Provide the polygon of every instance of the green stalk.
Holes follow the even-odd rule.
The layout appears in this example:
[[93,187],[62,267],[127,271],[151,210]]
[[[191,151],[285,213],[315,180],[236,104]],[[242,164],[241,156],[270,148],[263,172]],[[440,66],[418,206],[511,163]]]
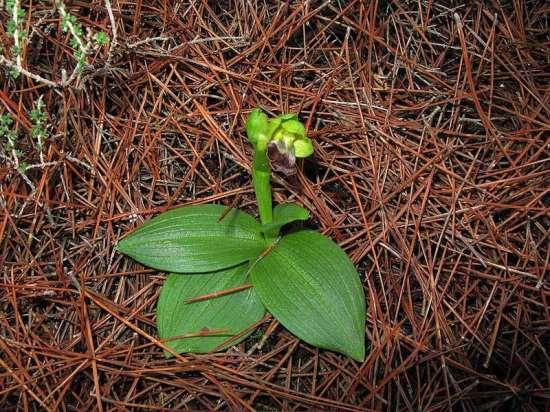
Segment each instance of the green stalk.
[[255,148],[252,171],[253,183],[259,210],[260,220],[262,224],[270,224],[273,220],[272,199],[270,179],[271,177],[271,170],[267,156],[266,151]]

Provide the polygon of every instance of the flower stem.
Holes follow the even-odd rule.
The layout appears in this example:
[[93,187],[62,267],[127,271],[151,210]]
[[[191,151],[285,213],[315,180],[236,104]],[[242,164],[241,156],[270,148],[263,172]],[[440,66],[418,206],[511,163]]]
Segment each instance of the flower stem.
[[273,218],[271,186],[270,182],[271,174],[271,170],[267,156],[266,151],[262,150],[256,149],[254,155],[252,173],[254,188],[260,216],[260,220],[262,224],[267,224],[272,223]]

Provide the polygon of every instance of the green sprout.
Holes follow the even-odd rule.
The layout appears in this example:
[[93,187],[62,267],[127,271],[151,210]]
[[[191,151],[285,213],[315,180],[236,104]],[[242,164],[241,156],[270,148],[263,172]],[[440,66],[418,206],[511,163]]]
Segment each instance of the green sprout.
[[41,162],[44,163],[43,152],[43,147],[45,139],[47,135],[46,126],[46,115],[44,111],[45,105],[43,101],[43,96],[40,96],[37,101],[34,108],[30,113],[30,117],[33,125],[31,131],[32,136],[36,141],[37,148],[39,152]]
[[157,328],[167,357],[182,353],[206,353],[225,349],[247,338],[259,324],[267,310],[292,333],[311,345],[342,353],[358,361],[363,361],[365,356],[365,295],[356,269],[346,253],[331,239],[311,230],[301,229],[281,232],[283,228],[309,218],[309,211],[296,203],[283,203],[272,207],[271,179],[272,169],[280,168],[282,160],[287,162],[281,170],[286,173],[295,166],[294,161],[313,154],[313,145],[296,114],[287,114],[270,119],[260,109],[254,109],[246,121],[246,132],[254,150],[252,177],[261,222],[243,211],[214,204],[188,205],[161,213],[118,242],[117,250],[152,268],[170,272],[160,293],[157,305]]
[[101,31],[102,32],[97,32],[94,37],[95,39],[96,44],[99,46],[103,46],[109,43],[109,37],[105,32]]
[[20,174],[25,175],[26,171],[28,170],[30,165],[27,163],[23,161],[19,161],[18,163],[17,170],[18,170]]
[[[82,73],[87,63],[87,57],[92,46],[91,41],[87,41],[82,27],[75,16],[71,14],[67,11],[63,2],[61,1],[57,1],[57,6],[62,19],[61,22],[61,27],[64,32],[70,34],[71,38],[69,43],[73,50],[74,56],[77,62],[76,69],[77,72]],[[93,37],[96,45],[100,47],[109,43],[109,36],[105,33],[101,31],[96,33]],[[87,38],[91,40],[91,35]]]
[[64,32],[70,34],[71,38],[69,42],[70,46],[73,48],[74,56],[77,62],[77,66],[76,67],[77,71],[82,72],[87,62],[86,59],[88,52],[89,46],[85,43],[84,34],[82,27],[78,22],[76,17],[68,12],[67,11],[63,2],[58,0],[57,6],[62,19],[61,22],[61,27]]
[[13,45],[11,48],[11,53],[16,62],[16,67],[10,70],[10,76],[15,79],[19,78],[20,72],[19,67],[21,67],[21,58],[23,41],[27,38],[27,32],[23,29],[22,25],[25,18],[25,11],[21,8],[19,0],[6,0],[6,8],[10,13],[10,17],[7,24],[7,34],[13,38]]
[[[24,27],[25,19],[27,13],[21,6],[21,0],[4,0],[9,17],[6,26],[6,33],[14,40],[10,46],[0,45],[0,65],[5,66],[9,71],[10,76],[15,79],[22,75],[51,87],[64,87],[70,84],[82,74],[88,62],[88,57],[92,50],[96,50],[110,42],[109,36],[103,32],[94,33],[89,28],[85,31],[75,16],[68,12],[63,0],[55,0],[56,9],[61,17],[61,25],[63,32],[68,34],[68,38],[76,63],[70,77],[62,68],[60,81],[53,81],[29,70],[23,66],[23,58],[25,47],[25,43],[28,39],[28,34]],[[112,41],[106,66],[109,66],[116,41]],[[105,0],[110,16],[111,25],[115,25],[109,0]],[[116,30],[113,26],[113,34],[116,40]],[[0,0],[0,6],[4,3]]]
[[28,164],[20,160],[21,155],[22,155],[21,151],[17,149],[16,144],[17,139],[18,135],[16,130],[13,126],[13,117],[8,113],[0,115],[0,137],[6,138],[6,142],[4,146],[4,153],[11,153],[12,159],[14,163],[15,167],[24,177],[26,179],[25,173],[28,168]]
[[0,115],[0,135],[6,139],[5,150],[7,153],[15,151],[15,144],[17,139],[17,135],[16,131],[12,127],[13,123],[13,119],[9,113],[4,114]]

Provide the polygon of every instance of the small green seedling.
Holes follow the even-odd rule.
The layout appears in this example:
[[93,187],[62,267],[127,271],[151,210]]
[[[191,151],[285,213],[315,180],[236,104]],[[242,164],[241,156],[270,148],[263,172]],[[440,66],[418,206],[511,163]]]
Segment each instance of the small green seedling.
[[89,51],[89,46],[86,42],[83,29],[75,16],[66,11],[65,4],[61,0],[56,2],[60,14],[62,18],[61,25],[63,32],[69,33],[71,37],[70,41],[70,45],[73,49],[75,57],[77,61],[77,65],[76,67],[78,71],[82,71],[86,64],[86,57]]
[[21,64],[22,45],[28,35],[23,28],[23,23],[25,20],[25,10],[21,8],[19,0],[6,0],[6,10],[9,11],[10,15],[7,26],[7,34],[13,38],[13,44],[11,51],[13,58],[17,63],[17,68],[11,68],[10,73],[11,77],[15,79],[19,78],[20,72],[18,68]]
[[170,272],[161,291],[157,307],[157,325],[160,337],[174,353],[205,353],[224,349],[241,341],[253,332],[267,310],[293,334],[312,345],[341,353],[361,362],[365,356],[365,295],[356,269],[344,251],[329,238],[310,230],[294,230],[282,235],[281,228],[296,221],[308,220],[308,210],[294,203],[285,203],[272,207],[271,180],[272,169],[287,174],[295,173],[295,160],[313,154],[313,146],[302,124],[293,113],[269,119],[260,109],[254,109],[247,118],[246,131],[254,150],[252,174],[260,218],[260,223],[252,216],[240,210],[213,204],[186,206],[170,210],[150,220],[117,244],[117,250],[150,267]]
[[32,125],[31,134],[34,139],[36,139],[36,146],[39,153],[41,163],[45,162],[44,161],[44,142],[47,136],[46,121],[45,104],[43,100],[43,96],[41,95],[36,102],[34,109],[30,113],[29,117],[30,117],[32,121]]
[[94,35],[94,39],[97,45],[99,46],[103,46],[109,43],[109,39],[110,40],[108,36],[105,32],[101,31],[102,32],[98,32]]

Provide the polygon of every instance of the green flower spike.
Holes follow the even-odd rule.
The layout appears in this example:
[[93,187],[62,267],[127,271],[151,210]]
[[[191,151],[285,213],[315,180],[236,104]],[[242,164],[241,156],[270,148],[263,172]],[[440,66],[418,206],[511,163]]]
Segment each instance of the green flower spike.
[[313,153],[312,141],[307,137],[305,127],[298,119],[296,114],[284,114],[271,119],[259,108],[255,108],[250,113],[247,119],[245,128],[248,138],[254,149],[254,157],[252,171],[254,187],[257,195],[262,224],[271,224],[273,218],[270,179],[272,170],[289,175],[296,173],[296,158],[301,158],[309,156]]

